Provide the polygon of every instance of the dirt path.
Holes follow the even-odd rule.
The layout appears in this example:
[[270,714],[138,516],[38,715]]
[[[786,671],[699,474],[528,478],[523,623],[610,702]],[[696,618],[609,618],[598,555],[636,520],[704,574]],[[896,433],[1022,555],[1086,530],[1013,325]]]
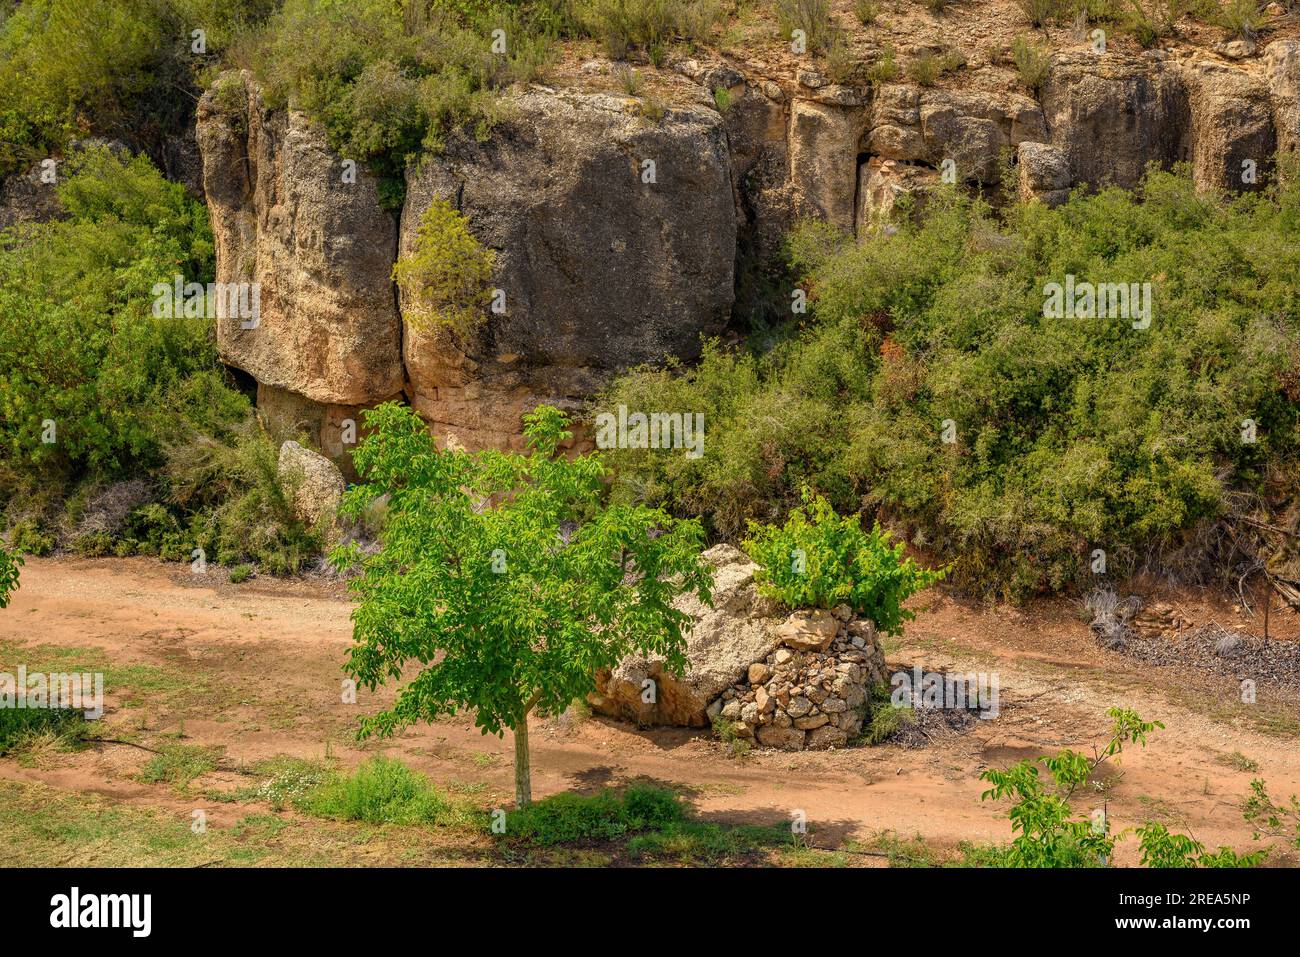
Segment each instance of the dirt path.
[[[930,594],[913,603],[922,612],[888,654],[891,666],[994,671],[1000,676],[1001,714],[913,751],[891,746],[796,754],[756,752],[737,762],[707,735],[674,729],[645,731],[604,719],[546,721],[534,730],[534,790],[538,795],[641,778],[689,787],[701,813],[727,820],[772,823],[803,811],[823,847],[889,830],[943,847],[962,841],[1006,840],[1010,832],[1003,810],[980,800],[979,771],[1068,746],[1089,752],[1107,729],[1106,708],[1124,704],[1166,724],[1143,749],[1127,753],[1104,790],[1075,799],[1079,810],[1106,804],[1117,828],[1154,818],[1190,831],[1207,844],[1249,848],[1252,829],[1241,818],[1240,805],[1252,777],[1265,778],[1276,799],[1300,791],[1300,708],[1279,691],[1261,687],[1256,705],[1242,705],[1235,681],[1180,670],[1144,668],[1094,646],[1085,625],[1067,602],[1043,602],[1025,609],[989,608]],[[182,732],[189,743],[222,746],[232,766],[284,754],[318,759],[328,753],[350,765],[374,750],[391,751],[438,782],[505,804],[511,792],[510,741],[482,736],[463,719],[413,729],[392,742],[358,745],[350,736],[358,717],[389,697],[361,692],[356,706],[342,703],[340,668],[350,643],[349,604],[340,586],[326,582],[260,580],[235,586],[148,559],[29,560],[11,607],[0,614],[0,671],[63,649],[94,649],[116,668],[149,668],[163,690],[146,708],[109,698],[108,725],[149,739]],[[50,755],[34,762],[0,761],[0,778],[42,782],[146,806],[188,811],[203,802],[133,778],[149,753],[126,746],[106,746],[83,753]],[[1233,608],[1189,592],[1171,597],[1200,620],[1233,618]],[[248,807],[206,807],[214,826],[233,824]],[[1293,638],[1300,621],[1275,615],[1274,633]],[[1121,861],[1132,860],[1133,840],[1122,844]]]

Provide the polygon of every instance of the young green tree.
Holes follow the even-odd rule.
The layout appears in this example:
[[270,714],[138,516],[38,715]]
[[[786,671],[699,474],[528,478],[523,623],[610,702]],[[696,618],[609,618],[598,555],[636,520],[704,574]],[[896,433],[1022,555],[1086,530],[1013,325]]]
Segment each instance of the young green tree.
[[387,735],[414,722],[472,709],[483,733],[514,732],[516,797],[520,807],[531,801],[528,720],[531,713],[557,714],[594,688],[594,674],[631,653],[660,655],[676,670],[685,668],[683,627],[690,617],[672,606],[674,597],[688,592],[710,602],[712,581],[699,557],[704,533],[697,522],[676,520],[657,508],[602,504],[605,467],[594,454],[568,459],[556,451],[569,434],[566,415],[546,405],[525,416],[527,453],[438,450],[421,418],[404,406],[388,402],[366,414],[371,432],[353,458],[365,482],[348,492],[341,513],[356,516],[380,495],[389,495],[380,552],[365,556],[354,544],[337,550],[332,559],[338,567],[361,567],[351,586],[361,601],[353,613],[354,643],[345,670],[369,690],[389,681],[407,679],[391,708],[362,721],[361,735]]
[[0,546],[0,608],[7,607],[11,593],[17,589],[19,574],[18,569],[23,563],[21,556],[16,554],[10,554],[1,543]]
[[[1113,834],[1106,814],[1091,818],[1076,818],[1069,802],[1076,790],[1086,784],[1102,763],[1120,756],[1126,743],[1145,746],[1146,735],[1164,724],[1143,720],[1134,710],[1115,707],[1106,712],[1113,720],[1111,738],[1091,759],[1070,749],[1034,762],[1027,759],[1005,769],[988,769],[979,776],[993,786],[981,795],[981,800],[1010,798],[1013,802],[1008,814],[1017,836],[1006,846],[992,849],[988,862],[1005,867],[1063,868],[1106,866],[1123,834]],[[1147,822],[1137,828],[1141,864],[1151,867],[1254,867],[1262,861],[1264,852],[1240,854],[1225,846],[1212,853],[1191,836],[1176,834],[1157,822]],[[1040,777],[1038,763],[1048,771],[1047,781]]]

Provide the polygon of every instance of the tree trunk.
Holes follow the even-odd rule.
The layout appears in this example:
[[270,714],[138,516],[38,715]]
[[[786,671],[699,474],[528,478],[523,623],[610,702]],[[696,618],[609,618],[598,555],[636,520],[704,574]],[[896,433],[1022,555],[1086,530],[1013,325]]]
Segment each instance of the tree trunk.
[[518,721],[514,729],[515,751],[515,777],[516,803],[519,808],[527,806],[531,801],[531,779],[528,731],[528,718],[527,713]]

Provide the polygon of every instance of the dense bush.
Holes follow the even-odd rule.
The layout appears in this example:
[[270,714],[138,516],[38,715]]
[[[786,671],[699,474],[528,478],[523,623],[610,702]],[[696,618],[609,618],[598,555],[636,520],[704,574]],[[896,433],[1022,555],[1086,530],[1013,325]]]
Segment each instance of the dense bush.
[[563,792],[532,803],[509,814],[506,834],[511,838],[542,845],[548,845],[584,840],[608,840],[681,822],[685,819],[686,809],[675,793],[654,786],[634,785],[621,792],[605,789],[595,795],[587,796]]
[[[924,222],[859,245],[822,227],[802,229],[790,243],[791,260],[811,294],[811,310],[799,332],[761,353],[708,346],[697,368],[636,371],[618,380],[598,402],[603,407],[704,412],[707,434],[704,455],[695,459],[635,449],[611,453],[619,474],[614,494],[708,517],[717,536],[736,537],[748,518],[776,519],[808,484],[844,513],[865,509],[899,525],[914,544],[934,550],[961,582],[1012,593],[1063,586],[1089,569],[1092,549],[1105,549],[1110,573],[1153,567],[1197,573],[1187,561],[1232,563],[1212,532],[1221,520],[1240,507],[1266,506],[1296,467],[1298,447],[1300,249],[1291,238],[1300,222],[1300,183],[1230,201],[1196,194],[1187,176],[1153,172],[1137,192],[1107,190],[1052,210],[1038,204],[1010,210],[1002,225],[981,202],[945,192],[931,199]],[[1098,282],[1151,281],[1155,306],[1149,329],[1134,329],[1128,319],[1045,319],[1044,285],[1070,274]],[[1243,420],[1255,422],[1257,442],[1243,442]],[[953,424],[955,443],[942,441],[945,419]]]
[[[496,5],[469,2],[395,3],[390,0],[356,0],[346,5],[326,0],[287,0],[251,48],[251,59],[273,105],[291,101],[324,124],[334,148],[346,156],[369,163],[384,179],[386,202],[400,201],[402,172],[408,160],[422,148],[439,148],[450,129],[469,125],[483,136],[501,116],[496,90],[515,82],[536,79],[548,63],[552,38],[569,25],[558,4],[547,2]],[[493,30],[504,30],[505,53],[493,51]]]
[[878,526],[866,533],[856,517],[838,517],[826,499],[804,492],[805,504],[792,510],[783,527],[750,522],[750,537],[741,545],[760,567],[755,579],[762,594],[775,598],[790,608],[831,608],[844,603],[876,624],[880,630],[891,635],[900,631],[902,623],[913,615],[901,607],[909,596],[943,578],[942,571],[927,571],[903,556],[903,543],[890,544],[890,535]]
[[69,477],[75,474],[112,475],[158,463],[163,441],[175,429],[185,381],[218,368],[209,322],[154,318],[152,286],[181,273],[187,282],[212,279],[213,241],[204,208],[186,197],[182,186],[166,182],[144,157],[126,159],[99,148],[67,161],[58,194],[68,218],[21,228],[0,243],[0,459],[21,473]]
[[4,546],[0,544],[0,608],[8,607],[11,593],[17,589],[19,582],[19,569],[23,563],[21,555],[12,555]]
[[[157,147],[163,137],[179,131],[192,113],[196,71],[207,69],[223,49],[234,44],[266,16],[276,0],[23,0],[6,16],[0,11],[0,178],[63,151],[69,138],[89,128],[101,135],[122,139],[138,148]],[[192,33],[200,29],[205,32],[204,54],[194,53]]]
[[[217,358],[211,319],[155,317],[153,286],[181,274],[186,281],[208,282],[212,274],[212,239],[205,210],[140,157],[129,158],[98,148],[68,159],[58,194],[68,216],[52,222],[22,226],[0,241],[0,508],[8,509],[10,546],[41,555],[62,539],[86,555],[153,553],[185,561],[200,547],[211,561],[253,560],[275,574],[294,571],[320,551],[319,537],[293,517],[287,494],[276,477],[278,441],[256,421],[246,396],[231,387]],[[81,521],[89,503],[123,479],[150,474],[155,501],[134,505],[109,528]]]

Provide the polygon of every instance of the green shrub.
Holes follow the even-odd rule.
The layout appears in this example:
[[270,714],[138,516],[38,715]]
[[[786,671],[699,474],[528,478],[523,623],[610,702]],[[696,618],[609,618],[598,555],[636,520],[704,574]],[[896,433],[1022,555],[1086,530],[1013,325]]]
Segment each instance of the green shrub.
[[750,522],[750,536],[741,546],[760,567],[754,576],[760,593],[776,599],[790,608],[832,608],[845,603],[857,614],[869,618],[883,633],[898,634],[903,622],[914,616],[901,606],[912,594],[942,579],[944,572],[925,570],[903,556],[904,544],[889,545],[890,535],[878,526],[865,533],[855,515],[841,518],[824,498],[804,490],[804,505],[793,509],[782,527]]
[[877,86],[894,81],[902,72],[895,59],[895,52],[892,44],[886,43],[882,45],[879,57],[872,63],[867,72],[867,79],[873,86]]
[[1039,27],[1061,20],[1068,5],[1062,0],[1017,0],[1017,5],[1030,26]]
[[158,754],[149,759],[140,771],[139,778],[146,783],[165,783],[182,793],[187,792],[194,780],[216,769],[221,752],[219,748],[174,743],[163,746]]
[[486,320],[486,310],[493,296],[489,285],[495,264],[495,254],[481,245],[469,230],[467,219],[446,201],[435,199],[422,216],[414,248],[396,261],[391,274],[406,298],[405,313],[417,323],[449,330],[458,335],[467,335]]
[[609,840],[642,831],[661,828],[685,819],[685,809],[677,795],[665,789],[636,784],[622,792],[606,789],[594,795],[586,796],[565,792],[535,801],[507,816],[506,834],[510,838],[540,845],[551,845],[582,840]]
[[232,567],[229,572],[229,582],[236,584],[243,583],[251,578],[253,574],[253,569],[251,565],[245,563],[241,563]]
[[12,593],[19,587],[19,569],[23,564],[22,555],[17,553],[11,554],[0,542],[0,608],[7,607]]
[[294,800],[295,807],[311,815],[342,820],[361,821],[372,824],[421,825],[441,825],[462,821],[465,813],[424,777],[399,761],[377,755],[350,774],[335,776]]
[[[550,62],[552,42],[557,32],[572,26],[554,2],[496,5],[474,3],[396,4],[388,0],[355,0],[346,4],[327,0],[287,0],[261,32],[248,54],[272,104],[294,103],[324,124],[332,147],[343,156],[366,162],[382,179],[381,196],[386,206],[399,207],[404,190],[403,170],[422,148],[440,149],[453,129],[470,129],[483,137],[500,118],[499,91],[510,84],[536,79]],[[493,30],[505,31],[506,53],[493,52]]]
[[915,82],[924,87],[932,86],[943,75],[961,68],[965,62],[963,57],[958,53],[952,51],[941,54],[927,52],[923,53],[911,61],[908,66],[908,73]]
[[209,322],[154,318],[152,287],[180,272],[188,282],[210,280],[214,245],[203,208],[185,196],[182,186],[165,181],[143,156],[125,160],[101,148],[65,162],[67,176],[57,190],[69,218],[20,228],[0,247],[0,458],[19,475],[65,477],[75,474],[116,475],[158,463],[161,442],[185,414],[174,403],[187,378],[219,369]]
[[323,551],[322,530],[311,528],[296,516],[293,506],[294,488],[281,481],[278,471],[279,443],[254,416],[247,418],[228,431],[217,436],[195,431],[185,440],[168,446],[165,474],[170,500],[188,520],[170,534],[164,530],[157,542],[163,558],[189,561],[194,548],[204,549],[207,559],[230,566],[251,559],[261,570],[273,575],[294,574]]
[[65,748],[76,748],[87,734],[89,726],[85,719],[83,711],[63,708],[32,708],[0,707],[0,756],[7,756],[23,750],[35,742],[47,738],[52,739]]
[[1012,42],[1011,53],[1021,81],[1028,89],[1037,91],[1046,80],[1050,67],[1050,48],[1045,44],[1037,42],[1020,34]]
[[[1232,36],[1247,38],[1254,38],[1265,21],[1264,5],[1255,0],[1229,0],[1218,8],[1216,17],[1218,24]],[[1135,8],[1137,3],[1133,0]]]
[[778,27],[782,40],[788,43],[795,29],[804,31],[808,53],[816,55],[828,49],[837,31],[831,16],[830,0],[776,0]]
[[636,49],[644,50],[655,65],[659,65],[669,43],[678,37],[694,42],[704,41],[723,16],[723,7],[717,0],[578,0],[574,5],[574,17],[580,30],[600,41],[607,56],[616,60],[623,59]]
[[865,25],[871,25],[875,23],[879,16],[879,4],[874,0],[855,0],[854,7],[854,12],[861,23]]

